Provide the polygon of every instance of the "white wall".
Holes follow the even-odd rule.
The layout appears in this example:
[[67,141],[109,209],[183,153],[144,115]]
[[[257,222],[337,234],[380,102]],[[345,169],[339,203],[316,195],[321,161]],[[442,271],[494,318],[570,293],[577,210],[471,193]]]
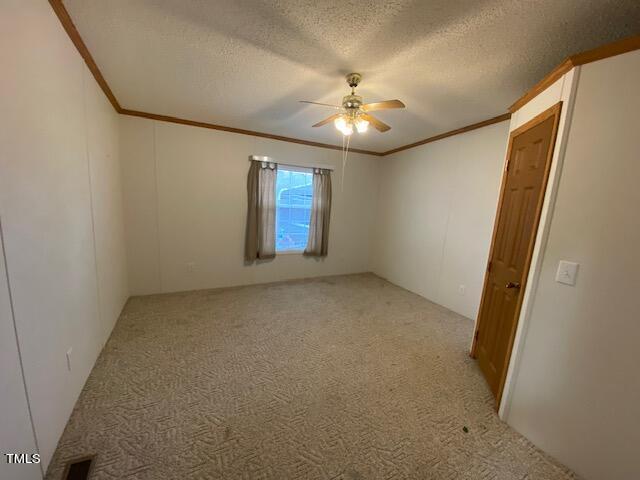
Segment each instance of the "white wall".
[[[640,336],[640,298],[636,293],[640,288],[639,271],[640,224],[636,210],[640,202],[640,191],[637,187],[640,170],[637,142],[638,130],[637,113],[640,109],[637,87],[640,82],[640,52],[636,51],[583,66],[581,70],[557,197],[547,243],[543,252],[541,269],[523,342],[521,358],[513,380],[513,391],[506,421],[535,443],[586,478],[618,480],[640,478],[640,428],[640,382],[637,353]],[[558,262],[563,259],[581,263],[575,287],[555,283],[554,279]]]
[[[127,297],[126,269],[118,151],[118,118],[99,88],[47,2],[30,2],[6,0],[0,6],[0,63],[4,67],[0,79],[0,112],[0,209],[18,340],[37,441],[46,468],[80,391]],[[72,370],[67,370],[66,353],[72,347]]]
[[[491,237],[505,155],[509,122],[500,123],[431,143],[383,158],[379,201],[380,215],[377,226],[375,247],[371,263],[374,272],[390,281],[470,318],[475,318],[479,304]],[[460,285],[464,285],[464,295],[460,291]]]
[[[379,157],[349,153],[344,188],[341,188],[341,153],[337,151],[242,135],[127,116],[120,116],[121,158],[124,181],[127,242],[129,265],[129,281],[132,295],[219,287],[325,275],[342,274],[368,271],[378,186]],[[333,197],[328,258],[321,260],[295,255],[280,255],[273,260],[245,266],[243,259],[246,210],[246,181],[250,154],[267,155],[279,161],[305,165],[330,164],[336,168],[332,175]]]

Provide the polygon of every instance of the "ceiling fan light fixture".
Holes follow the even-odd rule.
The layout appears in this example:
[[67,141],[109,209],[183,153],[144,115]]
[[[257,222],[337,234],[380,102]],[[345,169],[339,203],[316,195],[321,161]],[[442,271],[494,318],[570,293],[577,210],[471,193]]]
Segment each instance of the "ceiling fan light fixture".
[[337,130],[339,130],[342,134],[346,136],[350,136],[353,132],[353,125],[349,122],[347,120],[344,116],[339,116],[334,122],[334,124]]
[[353,131],[353,125],[351,124],[347,124],[341,131],[344,136],[348,136],[352,135]]
[[309,101],[301,101],[305,103],[334,108],[340,111],[313,125],[313,127],[320,127],[333,122],[335,127],[339,131],[345,136],[353,135],[354,129],[360,134],[367,132],[370,124],[376,130],[380,132],[387,132],[392,128],[371,114],[371,112],[382,110],[405,108],[405,104],[399,100],[387,100],[370,103],[363,103],[363,97],[356,94],[355,90],[362,78],[361,74],[353,72],[346,76],[347,82],[351,89],[351,93],[343,97],[341,106]]
[[356,126],[357,131],[361,134],[367,132],[369,123],[370,122],[364,119],[358,119],[355,124]]

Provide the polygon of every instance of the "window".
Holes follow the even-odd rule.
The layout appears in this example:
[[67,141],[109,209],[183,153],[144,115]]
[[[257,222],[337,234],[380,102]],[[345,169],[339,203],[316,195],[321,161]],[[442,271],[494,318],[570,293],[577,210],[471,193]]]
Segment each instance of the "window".
[[277,170],[276,187],[276,252],[291,251],[300,251],[305,249],[307,245],[313,193],[313,175],[311,169],[306,169],[279,165]]

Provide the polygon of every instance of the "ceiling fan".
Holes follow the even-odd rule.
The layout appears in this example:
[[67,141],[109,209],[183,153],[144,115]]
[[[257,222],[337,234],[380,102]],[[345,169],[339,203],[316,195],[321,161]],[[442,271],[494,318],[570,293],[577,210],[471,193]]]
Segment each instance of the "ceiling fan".
[[392,128],[369,113],[378,110],[401,108],[405,108],[405,105],[399,100],[390,100],[364,104],[361,96],[356,94],[355,90],[362,78],[362,75],[358,73],[351,73],[346,76],[346,80],[351,89],[351,94],[344,96],[342,102],[342,106],[328,104],[308,101],[301,101],[301,103],[306,103],[334,108],[341,111],[313,125],[313,127],[319,127],[327,124],[333,122],[336,128],[345,136],[349,136],[354,132],[354,127],[360,133],[365,133],[368,129],[369,124],[379,131],[384,133]]

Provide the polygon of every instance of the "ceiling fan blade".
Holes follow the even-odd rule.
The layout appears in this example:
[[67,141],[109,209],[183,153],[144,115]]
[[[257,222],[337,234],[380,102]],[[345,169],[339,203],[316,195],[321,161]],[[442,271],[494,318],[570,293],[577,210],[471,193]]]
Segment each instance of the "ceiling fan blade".
[[299,103],[303,103],[315,105],[324,106],[333,108],[337,109],[341,109],[342,108],[341,106],[323,103],[308,101],[299,101]]
[[391,127],[383,122],[379,120],[371,115],[367,114],[362,114],[361,113],[360,118],[367,120],[371,125],[379,131],[381,132],[385,132],[391,129]]
[[378,110],[389,109],[401,108],[405,108],[404,103],[397,99],[395,100],[390,100],[384,101],[365,104],[361,106],[361,109],[366,112]]
[[334,114],[323,120],[313,125],[312,127],[319,127],[327,124],[332,122],[337,118],[341,116],[343,114]]

